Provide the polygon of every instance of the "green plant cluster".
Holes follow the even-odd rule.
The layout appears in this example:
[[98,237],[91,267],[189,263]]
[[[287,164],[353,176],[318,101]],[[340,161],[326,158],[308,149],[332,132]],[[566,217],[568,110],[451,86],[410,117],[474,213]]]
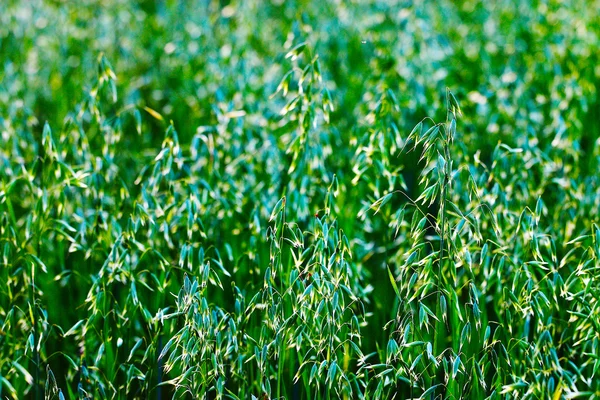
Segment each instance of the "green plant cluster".
[[600,397],[600,30],[596,1],[361,1],[83,0],[5,0],[0,7],[0,393],[2,399],[170,399],[591,399]]

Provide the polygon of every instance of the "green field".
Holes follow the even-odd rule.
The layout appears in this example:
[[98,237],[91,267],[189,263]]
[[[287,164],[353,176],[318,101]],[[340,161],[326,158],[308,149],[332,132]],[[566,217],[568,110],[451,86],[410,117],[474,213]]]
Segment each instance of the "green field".
[[401,1],[167,0],[0,0],[0,399],[425,399],[600,399],[600,22],[598,0]]

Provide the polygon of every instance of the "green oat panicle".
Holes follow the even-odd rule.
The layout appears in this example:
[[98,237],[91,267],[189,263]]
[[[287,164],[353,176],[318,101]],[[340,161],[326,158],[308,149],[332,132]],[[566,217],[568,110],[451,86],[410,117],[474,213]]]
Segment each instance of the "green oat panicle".
[[597,0],[585,2],[441,1],[434,7],[415,2],[178,1],[155,2],[120,0],[76,2],[4,0],[0,20],[0,396],[7,399],[527,399],[591,399],[600,397],[599,321],[600,195],[598,172],[600,157],[598,24],[591,10],[600,8]]

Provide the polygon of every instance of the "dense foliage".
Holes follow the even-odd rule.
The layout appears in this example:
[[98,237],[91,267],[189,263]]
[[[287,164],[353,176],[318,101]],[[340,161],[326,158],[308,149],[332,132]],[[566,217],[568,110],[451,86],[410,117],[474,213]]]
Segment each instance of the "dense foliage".
[[223,398],[240,399],[500,399],[600,398],[600,175],[600,27],[597,1],[342,1],[84,0],[3,0],[0,13],[0,397],[11,399]]

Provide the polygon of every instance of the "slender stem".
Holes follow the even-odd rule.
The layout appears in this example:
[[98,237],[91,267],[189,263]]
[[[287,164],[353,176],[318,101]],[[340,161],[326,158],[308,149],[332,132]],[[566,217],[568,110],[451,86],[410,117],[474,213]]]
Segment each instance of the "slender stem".
[[[32,296],[32,302],[33,314],[34,318],[32,322],[33,328],[33,351],[35,368],[34,395],[35,400],[40,400],[39,379],[40,359],[40,355],[38,350],[37,343],[41,341],[38,338],[37,326],[36,317],[36,308],[35,285],[35,272],[34,270],[35,266],[32,262],[32,280],[31,284]],[[39,254],[40,244],[38,240],[38,256]]]
[[[441,216],[440,247],[438,263],[437,286],[437,291],[436,314],[442,318],[441,303],[442,277],[442,266],[444,254],[445,240],[446,211],[447,191],[448,176],[447,173],[447,167],[445,167],[444,176],[444,181],[442,186],[440,212]],[[434,336],[434,342],[433,346],[436,356],[441,353],[439,348],[440,344],[438,337],[441,335],[440,329],[443,325],[442,321],[439,321],[436,325]],[[441,383],[441,371],[437,373],[439,382],[436,383]],[[436,393],[431,393],[432,399],[433,399]],[[442,389],[443,393],[444,389]]]
[[[448,127],[448,123],[451,117],[449,105],[449,91],[447,91],[447,115],[446,124],[444,128],[446,134],[443,139],[444,155],[445,161],[443,171],[443,179],[441,191],[440,214],[441,223],[440,234],[440,246],[438,262],[437,285],[437,294],[436,315],[443,319],[441,307],[442,285],[443,280],[442,269],[444,258],[444,250],[446,246],[446,221],[447,217],[446,212],[448,198],[448,186],[450,183],[450,152],[449,148],[452,134]],[[441,327],[445,325],[440,320],[436,325],[436,329],[434,335],[434,342],[433,347],[436,354],[442,354],[439,348],[440,344],[439,336],[441,335]],[[441,372],[437,372],[439,383],[441,383]],[[445,397],[445,386],[442,389],[442,396]],[[434,393],[431,394],[433,399]]]
[[[36,312],[36,301],[35,278],[35,266],[32,262],[31,279],[32,303],[33,313],[32,311],[33,319],[32,324],[33,328],[34,344],[33,349],[35,368],[34,397],[37,400],[40,398],[39,378],[40,358],[39,352],[36,343],[42,343],[38,338]],[[43,156],[43,137],[38,147],[38,160],[39,164],[38,173],[42,195],[45,188],[44,173],[45,153]],[[41,249],[42,227],[38,223],[37,246],[37,256],[42,258]]]
[[[162,385],[161,387],[162,379],[162,371],[163,367],[162,363],[162,359],[159,359],[157,365],[157,388],[156,395],[157,400],[162,400]],[[158,335],[157,354],[161,354],[163,346],[162,341],[162,336],[159,330]]]
[[277,387],[277,398],[281,398],[282,384],[283,379],[284,359],[284,352],[283,343],[279,345],[278,365],[278,369],[277,374],[278,372]]

